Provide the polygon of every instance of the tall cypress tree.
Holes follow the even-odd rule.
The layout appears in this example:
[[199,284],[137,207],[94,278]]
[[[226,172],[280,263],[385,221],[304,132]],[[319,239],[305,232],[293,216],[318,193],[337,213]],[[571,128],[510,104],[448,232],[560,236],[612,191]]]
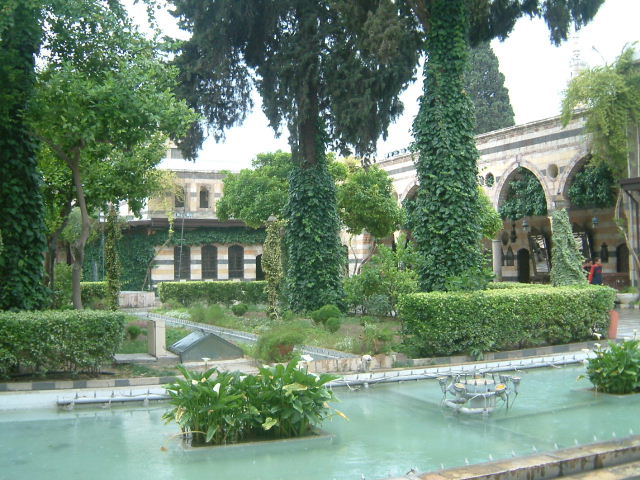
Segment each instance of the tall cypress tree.
[[542,17],[550,28],[552,42],[557,44],[566,39],[571,23],[579,28],[593,18],[603,0],[556,0],[500,1],[488,2],[484,0],[406,0],[421,25],[425,38],[424,46],[427,59],[424,71],[424,89],[419,112],[413,124],[414,140],[413,150],[419,154],[416,166],[420,185],[412,218],[417,249],[424,260],[421,264],[421,287],[426,290],[443,290],[446,279],[478,268],[481,262],[479,240],[481,233],[478,196],[476,182],[478,153],[475,146],[472,104],[464,88],[463,78],[468,55],[468,48],[496,37],[503,39],[510,33],[517,19],[524,15]]
[[[176,63],[182,69],[183,94],[192,106],[201,112],[219,139],[226,128],[242,121],[251,106],[250,92],[254,85],[262,97],[264,112],[276,132],[284,122],[287,126],[294,165],[290,181],[285,242],[288,255],[286,285],[289,307],[299,311],[341,301],[342,248],[338,237],[340,226],[336,208],[335,187],[328,171],[325,151],[331,146],[347,154],[351,148],[360,156],[372,155],[378,136],[386,134],[387,125],[403,111],[397,96],[413,75],[419,52],[419,37],[410,12],[403,4],[389,0],[276,0],[269,2],[257,0],[172,0],[182,28],[192,32],[192,38],[184,44]],[[197,123],[182,148],[191,158],[205,137],[202,125]]]
[[35,57],[40,47],[42,33],[40,23],[41,13],[40,2],[33,0],[4,0],[1,4],[2,17],[0,23],[0,135],[0,231],[2,231],[4,247],[0,259],[0,309],[36,309],[44,306],[45,296],[43,282],[46,241],[42,198],[39,190],[41,179],[37,170],[36,145],[25,122],[25,108],[33,90]]
[[471,49],[468,63],[465,73],[465,88],[474,105],[475,113],[475,133],[480,134],[514,125],[514,113],[510,102],[509,93],[504,84],[505,76],[499,71],[499,62],[489,42],[485,42]]

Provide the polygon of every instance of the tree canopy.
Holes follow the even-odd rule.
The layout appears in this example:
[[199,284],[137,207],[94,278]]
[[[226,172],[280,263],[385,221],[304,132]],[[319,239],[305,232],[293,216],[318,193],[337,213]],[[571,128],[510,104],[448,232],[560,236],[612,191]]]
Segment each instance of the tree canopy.
[[586,129],[592,136],[592,162],[605,164],[612,170],[616,179],[626,175],[629,149],[628,130],[630,125],[637,124],[640,119],[640,62],[634,60],[635,51],[634,47],[627,47],[613,64],[585,70],[571,81],[565,94],[562,105],[562,119],[565,125],[570,121],[576,108],[586,108]]
[[465,73],[465,89],[470,96],[474,105],[475,115],[475,133],[479,134],[515,125],[513,109],[510,102],[509,93],[504,84],[504,75],[500,72],[498,59],[492,49],[489,42],[485,42],[471,49],[468,63]]
[[[81,308],[79,285],[86,242],[90,231],[89,217],[97,207],[106,212],[106,204],[127,200],[134,211],[140,209],[144,201],[158,184],[160,175],[153,169],[164,156],[168,136],[178,137],[196,117],[182,101],[177,100],[172,92],[176,85],[176,70],[165,63],[159,45],[135,31],[119,2],[96,2],[88,0],[77,0],[73,2],[62,2],[58,8],[47,12],[45,19],[49,32],[44,45],[46,53],[29,111],[30,123],[37,136],[48,148],[47,157],[43,164],[53,162],[51,171],[56,172],[55,182],[63,185],[60,191],[64,198],[58,198],[53,212],[68,213],[68,206],[59,208],[71,199],[78,205],[82,218],[82,232],[72,246],[73,259],[74,307]],[[74,187],[70,194],[68,187],[71,183]]]

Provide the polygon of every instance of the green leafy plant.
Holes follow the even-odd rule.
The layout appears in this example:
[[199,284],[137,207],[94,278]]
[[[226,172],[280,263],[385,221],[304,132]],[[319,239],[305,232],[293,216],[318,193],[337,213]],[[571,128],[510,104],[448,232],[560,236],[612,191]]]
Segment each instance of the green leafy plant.
[[338,318],[342,317],[342,313],[338,307],[334,305],[325,305],[317,310],[313,311],[309,314],[311,318],[316,324],[325,325],[329,318]]
[[225,318],[225,313],[222,307],[216,304],[210,305],[196,304],[189,308],[189,315],[191,320],[198,323],[213,324],[217,324]]
[[273,327],[259,337],[256,347],[256,352],[259,358],[264,361],[270,363],[287,361],[294,357],[294,348],[304,342],[305,338],[305,333],[303,329],[295,326],[285,324]]
[[563,209],[559,210],[555,210],[552,214],[552,257],[553,261],[550,275],[553,286],[577,285],[586,285],[587,283],[582,266],[583,262],[583,257],[575,242],[568,213]]
[[486,289],[488,284],[492,281],[494,275],[491,270],[484,268],[474,268],[464,272],[460,275],[447,278],[445,285],[445,289],[448,291],[469,291],[482,290]]
[[142,332],[142,328],[139,325],[135,324],[129,324],[126,328],[126,333],[130,340],[134,341],[140,336]]
[[167,422],[176,421],[184,435],[190,437],[192,445],[235,443],[250,440],[296,437],[312,433],[313,427],[319,425],[331,412],[327,402],[335,399],[332,391],[324,385],[337,377],[324,374],[318,377],[297,368],[299,359],[295,358],[285,366],[281,365],[271,368],[261,367],[257,375],[242,375],[238,372],[230,373],[211,369],[203,373],[191,372],[180,366],[184,379],[166,386],[173,408],[162,416]]
[[242,303],[237,303],[239,304],[232,305],[231,309],[234,315],[241,317],[242,316],[247,312],[249,307],[246,304]]
[[184,306],[189,306],[195,303],[202,302],[213,304],[217,303],[230,305],[235,301],[251,304],[265,303],[266,300],[265,289],[266,282],[262,281],[245,282],[225,281],[208,282],[202,281],[192,281],[190,282],[163,282],[158,285],[158,293],[162,303],[170,299],[178,302]]
[[342,322],[341,318],[337,317],[331,317],[325,322],[325,326],[329,332],[334,333],[338,331],[341,328]]
[[640,392],[640,340],[628,340],[618,344],[609,341],[608,349],[598,348],[594,349],[595,357],[588,359],[587,372],[588,377],[598,391],[615,394],[626,394]]
[[386,353],[389,347],[389,342],[393,341],[393,332],[388,327],[384,327],[374,323],[364,323],[364,327],[361,348],[361,353],[367,353],[371,354]]
[[499,213],[502,218],[507,218],[513,221],[526,216],[538,216],[547,214],[547,206],[545,194],[540,182],[532,172],[524,167],[520,167],[516,172],[508,187],[506,198],[499,209]]

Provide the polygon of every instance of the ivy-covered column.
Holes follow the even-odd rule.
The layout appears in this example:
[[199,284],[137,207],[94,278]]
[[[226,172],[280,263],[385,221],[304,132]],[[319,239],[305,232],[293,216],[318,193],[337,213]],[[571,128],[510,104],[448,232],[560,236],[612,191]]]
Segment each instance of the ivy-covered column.
[[35,56],[39,50],[41,33],[39,2],[22,0],[15,2],[5,2],[0,21],[0,225],[4,245],[0,260],[0,309],[27,310],[42,308],[46,301],[43,283],[44,271],[44,254],[47,249],[42,199],[40,191],[41,178],[37,168],[36,144],[24,120],[24,111],[33,89]]
[[311,164],[296,164],[290,176],[288,201],[285,211],[287,222],[285,241],[287,254],[286,297],[289,308],[295,311],[310,311],[327,304],[341,305],[343,300],[342,280],[343,266],[342,248],[339,237],[340,225],[337,208],[335,183],[328,170],[328,163],[324,149],[324,142],[318,141],[317,161]]
[[442,289],[447,278],[481,266],[479,207],[477,183],[477,153],[474,135],[474,116],[472,103],[464,89],[464,74],[468,51],[468,0],[433,0],[429,5],[430,30],[426,36],[427,61],[424,71],[424,93],[421,99],[420,109],[413,125],[414,142],[412,149],[420,154],[416,167],[420,185],[412,221],[414,228],[413,232],[422,261],[420,267],[421,288],[428,291]]

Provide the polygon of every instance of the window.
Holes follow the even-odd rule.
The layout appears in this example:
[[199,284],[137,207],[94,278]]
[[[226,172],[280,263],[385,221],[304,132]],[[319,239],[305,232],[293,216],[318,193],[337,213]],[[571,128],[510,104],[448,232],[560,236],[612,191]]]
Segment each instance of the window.
[[185,188],[183,187],[178,187],[176,190],[175,196],[175,200],[174,204],[176,208],[184,208],[185,204]]
[[242,246],[238,245],[234,245],[228,248],[228,255],[229,279],[238,278],[242,279],[244,276],[244,250]]
[[201,250],[202,264],[202,279],[217,279],[217,248],[212,245],[204,245]]
[[265,280],[265,276],[264,272],[262,268],[262,254],[261,254],[256,257],[256,280]]
[[199,208],[209,208],[209,190],[205,187],[204,186],[200,188],[199,197]]
[[180,246],[174,246],[174,280],[178,281],[181,280],[190,280],[190,247],[185,245]]

